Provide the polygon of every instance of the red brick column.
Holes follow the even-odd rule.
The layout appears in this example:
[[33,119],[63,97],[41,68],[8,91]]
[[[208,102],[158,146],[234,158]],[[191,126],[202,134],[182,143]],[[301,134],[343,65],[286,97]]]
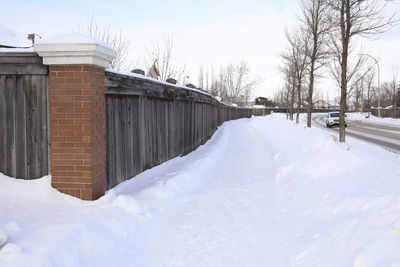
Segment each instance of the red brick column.
[[49,65],[50,120],[51,164],[52,186],[62,192],[86,200],[94,200],[104,195],[105,189],[105,73],[104,67],[97,67],[89,65]]

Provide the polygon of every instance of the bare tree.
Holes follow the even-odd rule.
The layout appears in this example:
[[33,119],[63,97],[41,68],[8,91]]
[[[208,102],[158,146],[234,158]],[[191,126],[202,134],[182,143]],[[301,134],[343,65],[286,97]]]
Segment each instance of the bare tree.
[[[359,112],[362,111],[362,103],[364,91],[364,86],[365,78],[363,77],[357,77],[356,81],[353,85],[354,89],[354,101],[353,103],[355,111]],[[359,76],[358,74],[357,76]]]
[[213,95],[221,98],[221,101],[229,103],[235,103],[240,105],[247,103],[251,95],[252,90],[262,81],[259,78],[251,73],[250,69],[245,61],[242,61],[237,65],[231,63],[226,66],[221,66],[218,75],[214,75],[214,70],[211,66],[211,71],[207,70],[205,75],[200,73],[202,78],[199,77],[199,82],[201,79],[205,80],[206,87],[209,92]]
[[284,84],[281,89],[278,93],[278,95],[274,97],[275,101],[281,106],[285,107],[286,109],[286,119],[290,119],[293,120],[293,101],[290,101],[295,97],[291,97],[293,92],[294,92],[296,87],[292,86],[293,77],[294,77],[291,72],[290,65],[286,61],[286,65],[282,67],[280,67],[280,70],[283,75],[284,80]]
[[198,87],[208,92],[212,92],[213,84],[215,85],[215,71],[212,65],[203,65],[203,64],[199,67],[198,82]]
[[107,44],[113,48],[117,53],[117,57],[110,63],[110,68],[118,70],[128,70],[129,66],[128,60],[129,52],[131,45],[131,41],[123,35],[122,30],[116,31],[110,27],[112,25],[102,26],[96,24],[93,16],[91,21],[87,23],[84,27],[78,27],[78,33],[88,36],[92,38],[103,42]]
[[215,76],[214,75],[213,67],[212,70],[210,89],[209,90],[212,95],[220,98],[222,102],[227,102],[229,101],[228,96],[228,94],[226,82],[224,75],[224,67],[222,66],[221,65],[219,73]]
[[332,68],[334,75],[340,83],[340,93],[339,138],[339,142],[345,142],[345,122],[344,118],[345,114],[347,99],[347,90],[348,84],[355,72],[354,71],[357,66],[362,63],[362,56],[357,62],[356,66],[353,70],[349,68],[348,61],[349,55],[351,51],[350,48],[352,42],[357,36],[362,37],[367,37],[387,31],[394,22],[394,15],[387,17],[383,16],[386,10],[386,2],[379,0],[327,0],[329,6],[330,22],[332,27],[331,34],[331,42],[334,54],[334,59],[340,68],[336,69]]
[[177,61],[175,57],[174,50],[174,45],[172,37],[167,37],[162,41],[156,41],[153,45],[152,50],[148,52],[149,61],[147,65],[148,71],[154,66],[158,69],[160,79],[164,81],[169,78],[173,78],[179,82],[183,82],[186,77],[186,63],[182,64]]
[[300,109],[302,104],[301,97],[302,93],[301,92],[305,78],[306,72],[308,65],[308,59],[307,55],[308,51],[308,35],[302,35],[300,34],[302,31],[295,30],[290,32],[285,28],[285,35],[287,40],[289,44],[287,51],[281,54],[281,57],[288,63],[289,67],[293,73],[294,77],[294,83],[296,88],[297,100],[297,106],[296,123],[299,123],[299,117]]
[[395,114],[396,98],[397,83],[398,83],[399,70],[398,66],[394,67],[393,66],[392,73],[392,79],[390,83],[392,96],[392,118],[395,118]]
[[198,87],[202,89],[207,90],[207,88],[204,88],[204,82],[205,78],[204,71],[204,67],[202,64],[199,68],[198,81]]
[[251,91],[260,83],[260,79],[251,75],[251,73],[247,63],[245,61],[241,61],[238,65],[230,64],[227,65],[224,70],[224,75],[228,93],[229,101],[231,103],[243,103],[247,102],[251,94]]
[[311,127],[311,117],[313,105],[313,96],[315,76],[316,71],[322,67],[327,56],[326,47],[326,37],[330,27],[327,18],[328,6],[325,0],[301,0],[302,15],[301,20],[304,30],[310,38],[309,50],[307,51],[307,55],[309,63],[309,72],[308,95],[307,100],[308,104],[307,113],[307,127]]
[[[372,69],[365,77],[365,81],[367,89],[367,102],[368,118],[370,117],[371,109],[371,99],[374,91],[372,86],[375,79],[375,75],[376,75],[374,70]],[[372,92],[371,90],[372,88]]]
[[280,70],[284,76],[286,91],[287,114],[287,119],[289,119],[293,121],[294,108],[294,104],[296,95],[296,78],[294,70],[294,65],[292,61],[291,62],[290,57],[285,56],[285,53],[280,56],[285,60],[285,64],[284,66],[280,68]]

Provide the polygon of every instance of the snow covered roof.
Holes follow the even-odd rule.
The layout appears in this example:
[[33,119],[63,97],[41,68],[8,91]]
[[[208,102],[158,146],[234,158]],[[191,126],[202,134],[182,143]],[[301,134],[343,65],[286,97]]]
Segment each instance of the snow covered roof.
[[265,108],[265,106],[261,105],[252,105],[252,108]]
[[340,103],[335,103],[335,101],[330,100],[326,101],[328,100],[318,100],[313,103],[321,102],[320,101],[325,103],[331,106],[338,106],[339,104]]
[[27,47],[32,47],[32,42],[28,39],[26,34],[24,34],[20,33],[8,28],[1,25],[0,26],[0,47],[20,48]]

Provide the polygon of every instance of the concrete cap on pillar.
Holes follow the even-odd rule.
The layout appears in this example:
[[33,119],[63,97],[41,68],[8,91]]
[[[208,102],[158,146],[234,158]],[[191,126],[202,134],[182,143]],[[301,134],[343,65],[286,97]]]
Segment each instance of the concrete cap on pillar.
[[34,44],[34,51],[38,53],[43,59],[43,64],[48,65],[92,65],[107,68],[112,60],[117,56],[117,52],[107,44],[79,34],[65,34],[46,39],[42,39]]

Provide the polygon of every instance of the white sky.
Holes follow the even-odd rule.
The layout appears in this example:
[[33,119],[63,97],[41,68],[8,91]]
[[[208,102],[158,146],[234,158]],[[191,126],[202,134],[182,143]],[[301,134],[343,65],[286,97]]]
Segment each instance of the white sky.
[[[214,1],[210,0],[198,1],[186,1],[122,0],[106,1],[98,0],[36,1],[21,0],[17,1],[2,1],[0,24],[22,33],[37,33],[44,37],[48,37],[73,31],[89,22],[94,15],[97,24],[110,25],[116,30],[122,30],[123,34],[132,41],[130,57],[133,63],[143,57],[154,42],[169,36],[173,36],[177,60],[186,62],[190,82],[197,85],[198,68],[201,64],[213,65],[217,70],[220,64],[237,63],[241,60],[247,61],[252,71],[261,77],[263,83],[254,91],[254,96],[271,96],[282,85],[282,78],[278,68],[280,61],[278,54],[285,47],[286,43],[283,31],[285,25],[293,25],[296,20],[295,14],[299,13],[298,0],[256,0],[238,1],[230,0]],[[400,26],[396,26],[391,32],[384,34],[377,40],[364,40],[364,51],[380,59],[381,80],[390,79],[393,66],[400,65]],[[325,96],[327,91],[331,99],[337,94],[336,85],[326,78],[317,84],[317,90]],[[400,11],[400,6],[393,7]]]

